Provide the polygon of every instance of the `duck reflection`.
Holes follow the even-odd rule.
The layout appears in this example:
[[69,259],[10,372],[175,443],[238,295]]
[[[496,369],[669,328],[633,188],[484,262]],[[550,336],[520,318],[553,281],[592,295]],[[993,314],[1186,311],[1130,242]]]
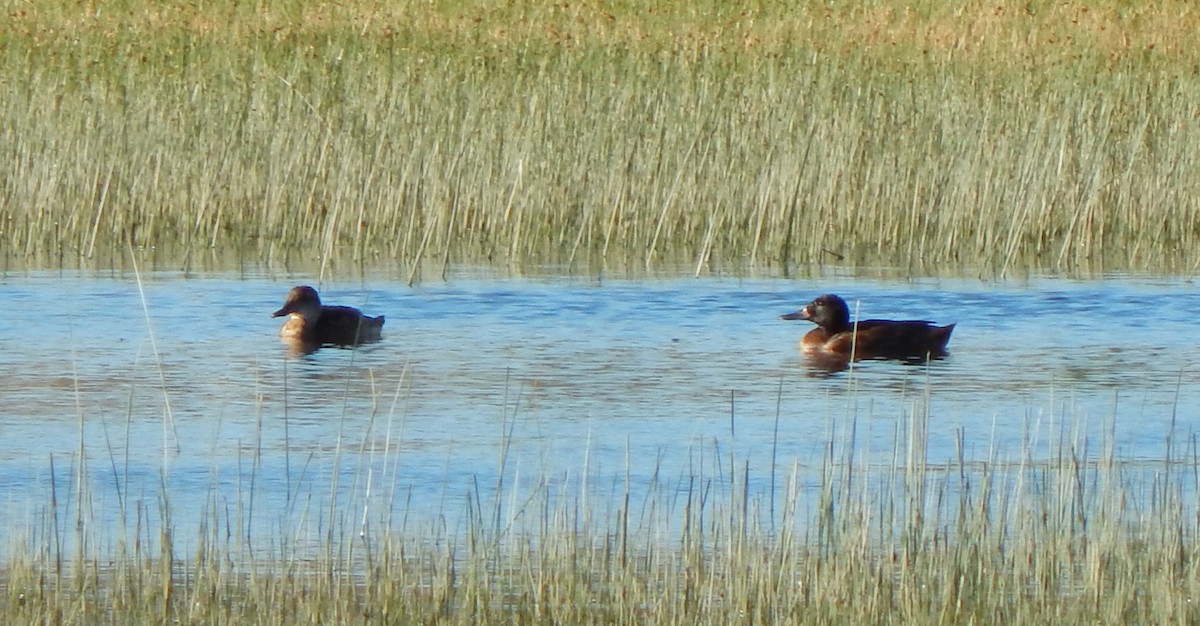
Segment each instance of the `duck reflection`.
[[944,359],[948,353],[943,352],[938,354],[932,354],[927,357],[909,357],[901,358],[856,356],[853,360],[847,355],[813,353],[804,355],[804,364],[807,369],[806,376],[812,378],[826,378],[830,376],[850,369],[852,363],[869,360],[874,361],[888,360],[898,362],[902,365],[909,366],[919,366]]

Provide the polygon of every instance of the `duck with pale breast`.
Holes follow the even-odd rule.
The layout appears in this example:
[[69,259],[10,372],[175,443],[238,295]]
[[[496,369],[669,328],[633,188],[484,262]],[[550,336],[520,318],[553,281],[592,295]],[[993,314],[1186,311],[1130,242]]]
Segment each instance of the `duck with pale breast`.
[[837,295],[829,294],[818,297],[798,311],[781,316],[783,320],[809,320],[818,326],[805,334],[800,343],[801,349],[808,354],[862,359],[883,358],[907,359],[943,356],[955,324],[940,326],[928,321],[918,320],[859,320],[856,324],[850,321],[849,309],[845,301]]
[[308,286],[297,286],[290,290],[284,306],[273,313],[272,317],[291,316],[280,330],[280,336],[285,340],[316,346],[324,345],[351,346],[380,340],[385,316],[372,317],[366,316],[358,309],[353,307],[323,305],[316,290]]

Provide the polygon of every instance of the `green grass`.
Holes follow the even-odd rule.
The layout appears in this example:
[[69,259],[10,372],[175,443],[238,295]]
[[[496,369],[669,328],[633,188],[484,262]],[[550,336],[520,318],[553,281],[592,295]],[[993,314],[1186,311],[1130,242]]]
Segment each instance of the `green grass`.
[[[617,475],[610,494],[546,475],[523,484],[508,480],[494,499],[475,489],[467,495],[462,525],[393,519],[387,503],[389,476],[358,476],[353,490],[333,503],[300,491],[288,509],[250,512],[258,485],[242,484],[237,495],[214,489],[197,537],[178,537],[169,488],[129,510],[125,529],[98,535],[88,483],[107,471],[103,460],[77,467],[74,493],[57,493],[47,505],[43,521],[13,541],[0,574],[0,618],[4,623],[115,624],[441,623],[446,624],[744,624],[1189,623],[1197,619],[1194,599],[1200,591],[1196,455],[1191,441],[1167,440],[1161,460],[1121,460],[1111,440],[1093,441],[1062,426],[1034,427],[1029,436],[1048,440],[1008,454],[995,448],[982,460],[931,459],[925,442],[931,416],[918,411],[897,421],[894,452],[875,458],[856,445],[852,423],[830,438],[815,466],[787,462],[767,476],[750,475],[747,460],[731,457],[718,441],[692,474],[635,485]],[[773,500],[763,486],[777,483],[783,497]],[[336,455],[355,455],[349,442]]]
[[395,266],[413,279],[453,263],[633,270],[776,271],[826,264],[893,267],[919,273],[1129,270],[1192,273],[1200,261],[1198,129],[1193,105],[1200,97],[1194,38],[1200,16],[1188,3],[1166,2],[1138,9],[1115,3],[1088,9],[1048,3],[908,7],[886,2],[784,7],[718,3],[664,4],[649,13],[638,3],[233,3],[154,5],[130,2],[8,4],[0,35],[0,240],[8,266],[122,266],[130,243],[163,266],[251,263],[319,265],[324,272]]

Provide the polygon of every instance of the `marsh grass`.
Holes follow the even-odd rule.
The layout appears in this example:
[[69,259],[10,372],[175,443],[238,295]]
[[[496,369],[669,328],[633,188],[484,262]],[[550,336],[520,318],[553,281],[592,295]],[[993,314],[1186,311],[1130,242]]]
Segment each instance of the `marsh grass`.
[[[468,478],[463,506],[395,517],[403,493],[394,474],[363,469],[347,492],[313,493],[290,489],[283,509],[253,512],[263,477],[256,471],[232,493],[215,487],[200,519],[180,523],[169,484],[145,499],[122,497],[121,523],[114,528],[97,522],[99,504],[88,486],[108,470],[77,459],[50,472],[72,478],[22,532],[10,518],[8,561],[0,572],[0,618],[6,623],[102,624],[107,623],[428,623],[471,624],[554,623],[646,624],[811,623],[1188,623],[1197,619],[1194,599],[1200,588],[1195,441],[1167,440],[1161,460],[1122,460],[1108,435],[1095,442],[1068,427],[1031,425],[1029,440],[1010,456],[994,447],[980,459],[968,460],[962,431],[956,458],[931,460],[925,443],[931,417],[918,404],[894,426],[894,452],[873,455],[857,444],[853,419],[830,436],[814,466],[791,462],[759,477],[717,441],[692,472],[673,477],[645,470],[635,458],[625,476],[595,477],[584,460],[577,479],[563,475],[522,477],[506,469],[503,452],[495,489]],[[399,455],[394,442],[375,452],[365,445],[339,441],[337,457]],[[80,458],[103,457],[81,445]]]
[[885,3],[780,8],[719,3],[668,3],[647,14],[638,4],[494,3],[206,3],[202,8],[129,3],[11,5],[0,33],[0,164],[0,236],[9,264],[40,266],[122,265],[128,240],[163,265],[194,267],[215,256],[269,264],[316,263],[323,272],[395,265],[412,280],[453,263],[640,269],[684,265],[697,273],[821,264],[883,265],[923,272],[1142,269],[1188,272],[1196,266],[1198,165],[1196,11],[1186,3],[1076,8],[1058,4],[915,6]]

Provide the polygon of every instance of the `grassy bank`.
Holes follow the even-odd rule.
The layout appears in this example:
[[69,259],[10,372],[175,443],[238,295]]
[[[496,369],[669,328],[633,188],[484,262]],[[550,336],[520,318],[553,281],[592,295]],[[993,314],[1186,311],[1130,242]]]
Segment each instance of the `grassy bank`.
[[555,264],[623,269],[684,265],[696,272],[795,267],[826,263],[909,268],[915,272],[1131,269],[1188,273],[1199,263],[1197,79],[1199,11],[1180,1],[1133,9],[1117,2],[1089,8],[1047,3],[900,6],[889,2],[766,7],[744,4],[539,3],[207,3],[202,6],[99,3],[7,3],[0,33],[0,238],[8,264],[48,267],[123,264],[128,243],[171,264],[191,265],[210,255],[276,264],[319,263],[324,270],[347,271],[358,265],[441,266],[453,263]]
[[[181,537],[172,522],[170,490],[159,495],[157,504],[130,507],[127,530],[99,536],[90,516],[95,508],[85,487],[49,501],[42,523],[14,540],[0,578],[3,623],[108,624],[444,623],[449,624],[726,624],[737,623],[888,624],[1045,623],[1068,624],[1189,623],[1196,619],[1195,598],[1200,589],[1194,449],[1169,441],[1163,460],[1131,462],[1114,457],[1113,442],[1090,442],[1063,432],[1053,438],[1040,459],[1026,450],[1009,459],[995,452],[982,461],[927,461],[925,416],[897,430],[896,453],[880,460],[855,451],[853,437],[830,441],[817,467],[783,466],[772,477],[747,475],[742,460],[716,455],[697,473],[646,485],[621,484],[605,498],[548,477],[505,489],[494,499],[477,491],[467,493],[465,510],[429,524],[390,519],[389,507],[368,507],[369,477],[357,481],[359,493],[335,504],[303,496],[288,511],[259,512],[251,524],[254,487],[214,496],[196,537]],[[762,487],[777,480],[780,498]]]

